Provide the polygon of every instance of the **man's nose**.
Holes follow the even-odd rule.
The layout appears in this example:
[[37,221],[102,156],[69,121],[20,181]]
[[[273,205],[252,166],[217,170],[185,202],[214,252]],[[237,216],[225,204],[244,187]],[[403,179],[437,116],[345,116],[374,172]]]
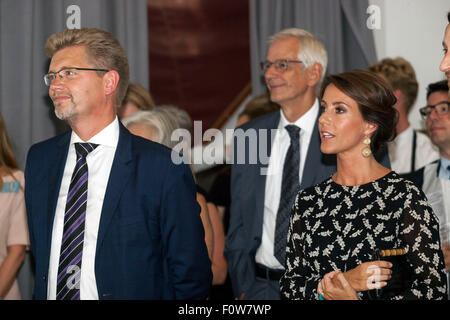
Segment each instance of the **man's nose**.
[[63,81],[61,77],[60,78],[59,74],[56,74],[55,78],[52,80],[51,81],[50,85],[50,89],[55,88],[61,87],[63,83]]
[[436,108],[433,108],[430,113],[428,117],[429,117],[430,120],[434,120],[439,118],[439,116],[437,112]]
[[267,79],[275,77],[279,75],[281,73],[276,69],[275,64],[271,64],[267,69],[265,73],[265,78]]

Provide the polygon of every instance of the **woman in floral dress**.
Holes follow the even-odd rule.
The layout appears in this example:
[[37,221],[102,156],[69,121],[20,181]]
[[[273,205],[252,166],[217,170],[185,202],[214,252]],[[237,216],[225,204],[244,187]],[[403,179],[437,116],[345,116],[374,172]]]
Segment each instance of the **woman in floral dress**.
[[379,259],[378,250],[402,249],[406,254],[406,264],[411,272],[411,278],[407,286],[388,299],[444,299],[446,295],[446,279],[443,258],[440,248],[438,222],[423,193],[411,183],[377,162],[373,154],[381,150],[384,144],[395,136],[396,112],[393,107],[396,99],[389,85],[376,74],[364,71],[355,71],[326,77],[321,94],[321,115],[319,119],[322,153],[337,155],[337,171],[328,179],[317,185],[300,191],[297,196],[290,222],[286,255],[286,271],[280,282],[282,298],[289,299],[364,299],[374,298],[374,288],[383,289],[392,278],[392,263]]

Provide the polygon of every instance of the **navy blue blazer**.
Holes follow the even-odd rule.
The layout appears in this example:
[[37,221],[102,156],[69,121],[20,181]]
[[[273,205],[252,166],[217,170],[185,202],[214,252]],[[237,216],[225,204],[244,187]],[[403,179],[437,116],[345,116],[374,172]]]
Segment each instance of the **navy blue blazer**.
[[[268,161],[262,164],[263,157],[258,157],[257,164],[252,164],[252,155],[255,151],[264,156],[265,150],[260,149],[264,146],[267,150],[267,154],[270,158],[271,145],[274,137],[269,130],[278,128],[280,117],[280,111],[276,111],[257,118],[236,129],[234,140],[234,156],[231,174],[231,194],[230,223],[225,246],[225,255],[228,262],[230,278],[235,296],[248,291],[256,280],[255,270],[256,266],[255,259],[256,252],[261,243],[263,222],[266,175],[261,174],[261,169],[268,168]],[[305,161],[300,190],[317,184],[330,177],[336,170],[336,156],[322,154],[320,148],[321,142],[318,127],[318,113]],[[248,133],[254,129],[258,130],[267,129],[269,138],[265,141],[258,136],[258,144],[252,146],[245,144],[245,148],[236,141],[236,132],[239,128]],[[386,150],[376,156],[384,166],[391,168]],[[245,156],[245,163],[242,163],[243,155]]]
[[[171,150],[164,146],[130,134],[128,130],[120,124],[119,139],[109,179],[102,209],[97,242],[95,262],[95,273],[99,299],[206,299],[212,280],[211,266],[204,238],[204,231],[200,217],[200,208],[196,200],[196,189],[190,169],[187,165],[175,165],[171,160]],[[69,132],[34,145],[29,149],[25,173],[26,184],[25,195],[30,235],[31,247],[36,266],[34,299],[47,299],[47,282],[53,222],[61,182],[69,147],[71,131]]]

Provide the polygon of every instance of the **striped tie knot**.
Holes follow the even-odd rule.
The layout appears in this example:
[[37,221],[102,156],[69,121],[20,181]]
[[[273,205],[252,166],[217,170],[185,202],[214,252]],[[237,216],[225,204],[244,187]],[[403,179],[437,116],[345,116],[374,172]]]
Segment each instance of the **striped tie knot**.
[[291,142],[297,142],[299,141],[299,137],[300,129],[298,126],[294,125],[286,125],[285,128],[287,130],[291,140]]
[[75,148],[77,155],[78,159],[80,157],[86,158],[88,154],[94,150],[98,145],[99,144],[89,143],[75,143]]

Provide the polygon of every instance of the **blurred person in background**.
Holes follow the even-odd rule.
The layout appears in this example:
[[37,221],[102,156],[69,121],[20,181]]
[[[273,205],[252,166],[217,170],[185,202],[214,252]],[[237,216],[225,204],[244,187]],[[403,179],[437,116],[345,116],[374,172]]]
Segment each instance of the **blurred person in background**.
[[447,274],[450,269],[450,114],[449,110],[450,104],[449,89],[447,80],[443,80],[438,82],[430,84],[427,89],[427,105],[419,110],[421,115],[426,122],[428,132],[433,143],[439,148],[440,158],[406,177],[412,181],[420,188],[424,191],[433,210],[439,219],[439,228],[441,240],[441,246],[443,253]]
[[140,85],[136,83],[129,83],[127,91],[121,106],[118,109],[118,115],[119,119],[126,117],[138,111],[143,110],[150,110],[155,107],[155,103],[149,91]]
[[392,169],[399,174],[406,174],[417,170],[439,158],[439,154],[436,147],[432,143],[427,135],[413,129],[408,119],[408,116],[417,97],[418,89],[418,83],[414,69],[410,62],[401,57],[394,58],[386,58],[376,63],[369,67],[369,71],[377,73],[383,76],[390,84],[393,88],[397,101],[394,107],[398,112],[399,117],[396,129],[396,138],[387,144]]
[[2,116],[0,114],[0,299],[11,300],[21,299],[17,278],[18,271],[24,260],[26,248],[29,244],[29,240],[24,195],[24,173],[18,169],[15,157],[12,151]]

